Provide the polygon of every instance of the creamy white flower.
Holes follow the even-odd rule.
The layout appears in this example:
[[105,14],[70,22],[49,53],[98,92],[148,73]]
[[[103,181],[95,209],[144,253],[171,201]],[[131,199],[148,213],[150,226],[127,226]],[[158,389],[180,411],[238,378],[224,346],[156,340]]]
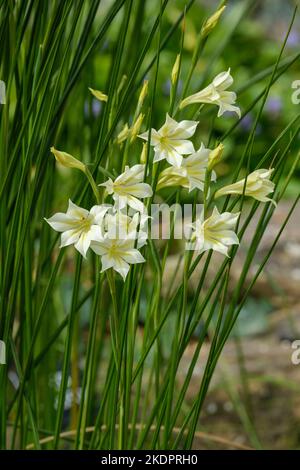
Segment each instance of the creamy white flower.
[[[158,178],[157,190],[171,186],[181,186],[189,189],[189,192],[196,188],[203,191],[204,187],[205,175],[211,151],[210,149],[206,148],[201,143],[200,149],[191,155],[183,159],[181,167],[177,168],[172,166],[162,171]],[[214,182],[216,179],[216,175],[213,170],[211,178]]]
[[[178,122],[173,119],[167,114],[165,123],[158,131],[154,129],[151,130],[151,140],[150,144],[154,147],[155,156],[154,157],[154,163],[164,159],[166,159],[173,166],[180,167],[183,159],[182,155],[187,155],[195,152],[193,143],[188,140],[194,135],[198,122],[194,121],[185,120]],[[138,136],[148,142],[148,131]]]
[[[266,196],[274,191],[275,185],[270,179],[270,177],[274,169],[258,169],[248,175],[246,183],[245,191],[245,195],[252,197],[257,200],[263,202],[272,202],[275,204],[277,203],[270,198]],[[244,187],[245,183],[245,178],[239,181],[230,185],[224,187],[218,190],[215,195],[215,198],[226,195],[231,194],[235,194],[239,195],[243,194]]]
[[234,214],[227,212],[220,214],[217,208],[215,207],[211,216],[205,220],[201,219],[196,221],[193,225],[194,231],[192,235],[192,242],[195,244],[193,249],[199,250],[201,253],[211,249],[221,253],[227,256],[229,246],[240,243],[237,236],[233,229],[234,229],[238,219],[239,213]]
[[144,258],[135,246],[135,239],[129,235],[126,239],[110,239],[107,232],[100,241],[93,241],[90,248],[97,254],[101,256],[102,272],[106,271],[107,269],[112,268],[120,274],[125,282],[131,264],[141,263],[146,262]]
[[144,80],[142,88],[138,99],[137,114],[138,114],[141,108],[148,93],[149,83],[149,81],[148,80]]
[[132,144],[137,137],[139,132],[142,125],[143,120],[145,115],[142,113],[140,113],[137,118],[135,122],[133,123],[131,128],[130,131],[130,141]]
[[191,104],[198,103],[214,104],[219,106],[218,117],[227,111],[236,112],[240,119],[241,113],[239,107],[235,106],[234,105],[236,101],[236,93],[232,91],[226,91],[233,84],[233,79],[230,73],[230,67],[227,72],[223,72],[217,75],[209,85],[202,90],[184,99],[180,104],[181,109]]
[[147,233],[147,223],[150,216],[136,212],[132,217],[119,211],[112,210],[114,211],[112,213],[108,212],[105,216],[103,228],[108,238],[113,239],[125,239],[129,237],[137,240],[137,248],[144,246],[147,241],[148,236]]
[[58,232],[62,232],[60,248],[74,244],[74,247],[85,257],[92,240],[98,239],[102,237],[101,228],[104,216],[108,209],[108,206],[102,205],[93,206],[90,211],[82,208],[76,205],[69,199],[69,205],[66,213],[56,213],[50,219],[45,219],[52,228]]
[[146,198],[152,196],[152,189],[150,185],[143,182],[144,177],[145,165],[141,164],[137,164],[130,168],[127,165],[124,172],[113,181],[110,177],[106,182],[99,185],[105,187],[108,194],[112,194],[118,209],[123,209],[127,205],[140,212],[144,212],[144,204],[139,199]]
[[100,101],[102,101],[107,102],[108,98],[108,96],[102,92],[101,91],[90,88],[89,87],[89,91]]

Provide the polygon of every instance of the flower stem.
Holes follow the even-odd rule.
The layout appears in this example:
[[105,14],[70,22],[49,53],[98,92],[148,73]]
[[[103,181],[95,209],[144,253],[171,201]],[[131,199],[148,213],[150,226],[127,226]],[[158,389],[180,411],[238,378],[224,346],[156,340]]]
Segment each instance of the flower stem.
[[116,294],[115,279],[113,270],[109,269],[106,273],[107,273],[107,277],[109,285],[113,306],[112,313],[111,331],[113,352],[116,366],[117,371],[119,367],[119,333],[118,335],[119,329],[118,308],[116,300]]
[[101,204],[100,197],[97,185],[90,171],[86,166],[85,168],[85,175],[86,175],[92,189],[96,199],[97,203],[97,204]]

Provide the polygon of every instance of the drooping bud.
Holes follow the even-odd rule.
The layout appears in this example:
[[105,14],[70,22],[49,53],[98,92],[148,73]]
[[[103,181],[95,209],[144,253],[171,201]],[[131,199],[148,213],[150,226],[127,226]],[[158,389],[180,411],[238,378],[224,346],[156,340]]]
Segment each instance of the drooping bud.
[[230,185],[228,185],[220,189],[216,192],[214,197],[217,198],[223,196],[232,194],[235,195],[240,195],[245,194],[245,196],[251,197],[259,201],[264,202],[272,202],[276,207],[276,202],[272,199],[266,196],[274,192],[275,186],[274,182],[270,178],[274,169],[259,169],[254,171],[247,176],[247,179],[245,178]]
[[222,116],[226,111],[235,112],[241,119],[241,112],[239,107],[235,105],[237,97],[235,92],[227,90],[232,85],[234,81],[229,68],[228,70],[220,73],[214,78],[210,84],[198,92],[183,99],[180,103],[179,108],[181,109],[189,105],[197,103],[217,105],[219,108],[218,113],[218,117]]
[[139,110],[141,108],[148,93],[148,80],[144,80],[142,88],[139,97],[138,102],[138,106]]
[[81,171],[85,172],[86,168],[84,164],[71,155],[65,152],[60,151],[56,149],[52,146],[50,150],[54,156],[57,161],[63,166],[69,168],[75,168],[80,170]]
[[98,90],[95,90],[91,88],[89,88],[90,91],[93,95],[94,96],[100,101],[107,102],[108,98],[108,96],[102,92]]
[[172,69],[171,76],[171,82],[173,86],[175,85],[178,77],[180,62],[180,54],[177,54],[175,62]]
[[226,7],[224,4],[222,7],[221,7],[210,17],[208,19],[203,26],[201,30],[201,36],[203,39],[207,37],[216,26],[222,14]]

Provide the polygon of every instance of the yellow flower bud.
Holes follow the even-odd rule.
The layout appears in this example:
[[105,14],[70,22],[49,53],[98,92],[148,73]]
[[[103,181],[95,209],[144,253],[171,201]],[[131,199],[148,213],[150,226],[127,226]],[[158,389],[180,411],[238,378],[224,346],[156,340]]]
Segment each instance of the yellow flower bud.
[[132,125],[130,133],[131,133],[130,142],[132,143],[136,138],[139,133],[144,117],[144,114],[140,113],[136,120]]
[[130,133],[130,130],[127,123],[126,123],[123,128],[120,132],[117,137],[117,143],[120,144],[124,142],[128,137]]
[[224,148],[224,146],[221,142],[215,149],[210,152],[208,160],[208,170],[210,170],[211,171],[220,161],[221,160]]
[[98,90],[95,90],[91,88],[89,88],[90,92],[100,101],[102,101],[107,102],[108,98],[108,96],[102,92]]
[[71,155],[65,152],[60,151],[56,149],[52,146],[50,150],[51,151],[58,162],[65,167],[70,168],[76,168],[84,172],[85,172],[86,168],[84,164]]
[[142,152],[141,151],[140,162],[141,164],[145,164],[147,160],[147,143],[145,143],[147,142],[143,143]]
[[201,34],[202,38],[203,38],[207,37],[216,26],[222,14],[226,7],[225,5],[221,7],[210,17],[208,19],[203,26],[201,30]]
[[178,77],[180,61],[180,54],[177,54],[177,56],[174,64],[172,69],[171,76],[171,82],[173,86],[175,85]]
[[138,102],[138,104],[139,110],[143,104],[144,101],[148,93],[148,80],[144,80],[143,84],[139,97]]

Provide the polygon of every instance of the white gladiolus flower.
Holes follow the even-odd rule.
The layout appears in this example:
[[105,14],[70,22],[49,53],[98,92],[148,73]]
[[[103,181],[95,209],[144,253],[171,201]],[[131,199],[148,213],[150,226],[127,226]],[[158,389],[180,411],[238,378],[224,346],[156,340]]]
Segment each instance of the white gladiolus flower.
[[[154,129],[151,130],[151,140],[150,144],[154,147],[155,156],[154,157],[154,163],[164,159],[165,159],[172,165],[176,167],[180,167],[183,159],[182,155],[187,155],[195,152],[193,143],[188,140],[194,135],[198,122],[185,120],[178,122],[173,119],[167,114],[165,123],[158,131]],[[148,131],[138,136],[148,142]]]
[[[274,169],[258,169],[248,175],[246,183],[245,191],[245,195],[252,197],[257,200],[263,202],[272,202],[276,205],[275,201],[266,196],[273,192],[275,185],[270,179],[270,177]],[[239,195],[243,194],[244,187],[245,183],[245,178],[239,181],[230,185],[224,187],[218,190],[215,195],[215,198],[225,195],[231,194],[235,194]]]
[[52,228],[58,232],[62,232],[60,248],[74,244],[74,247],[85,257],[92,240],[96,240],[102,237],[101,227],[105,214],[108,210],[108,206],[100,205],[93,206],[90,211],[82,208],[76,205],[69,199],[69,205],[66,213],[56,213],[50,219],[45,219]]
[[[211,150],[206,148],[201,143],[200,149],[191,155],[183,159],[182,164],[180,168],[172,167],[172,166],[162,171],[158,179],[157,190],[171,186],[180,186],[187,188],[191,191],[196,188],[203,191],[204,187],[205,175]],[[216,179],[216,175],[213,170],[211,178],[214,182]]]
[[140,212],[144,212],[144,204],[139,199],[146,198],[152,196],[152,189],[150,185],[143,182],[145,165],[141,164],[138,164],[131,167],[126,166],[124,172],[113,181],[110,177],[106,182],[99,185],[105,187],[108,194],[112,194],[118,209],[123,209],[127,205]]
[[91,245],[92,250],[97,254],[101,256],[102,268],[102,272],[106,271],[107,269],[112,268],[120,274],[125,282],[131,264],[141,263],[146,262],[144,258],[135,246],[135,236],[130,235],[124,239],[111,239],[109,236],[108,231],[100,241],[93,241]]
[[184,99],[180,104],[181,109],[191,104],[198,103],[214,104],[219,106],[218,117],[222,115],[227,111],[231,111],[237,113],[238,116],[241,117],[241,113],[239,107],[235,106],[234,105],[236,101],[236,93],[232,91],[226,91],[233,84],[233,79],[230,73],[230,67],[227,72],[223,72],[219,74],[213,79],[212,83],[202,90]]
[[198,220],[193,225],[194,230],[191,241],[195,243],[194,249],[199,250],[200,253],[212,249],[225,255],[228,256],[228,249],[230,245],[239,244],[238,238],[233,230],[236,224],[239,214],[239,213],[233,214],[229,212],[219,213],[217,208],[215,207],[211,216],[204,220]]

